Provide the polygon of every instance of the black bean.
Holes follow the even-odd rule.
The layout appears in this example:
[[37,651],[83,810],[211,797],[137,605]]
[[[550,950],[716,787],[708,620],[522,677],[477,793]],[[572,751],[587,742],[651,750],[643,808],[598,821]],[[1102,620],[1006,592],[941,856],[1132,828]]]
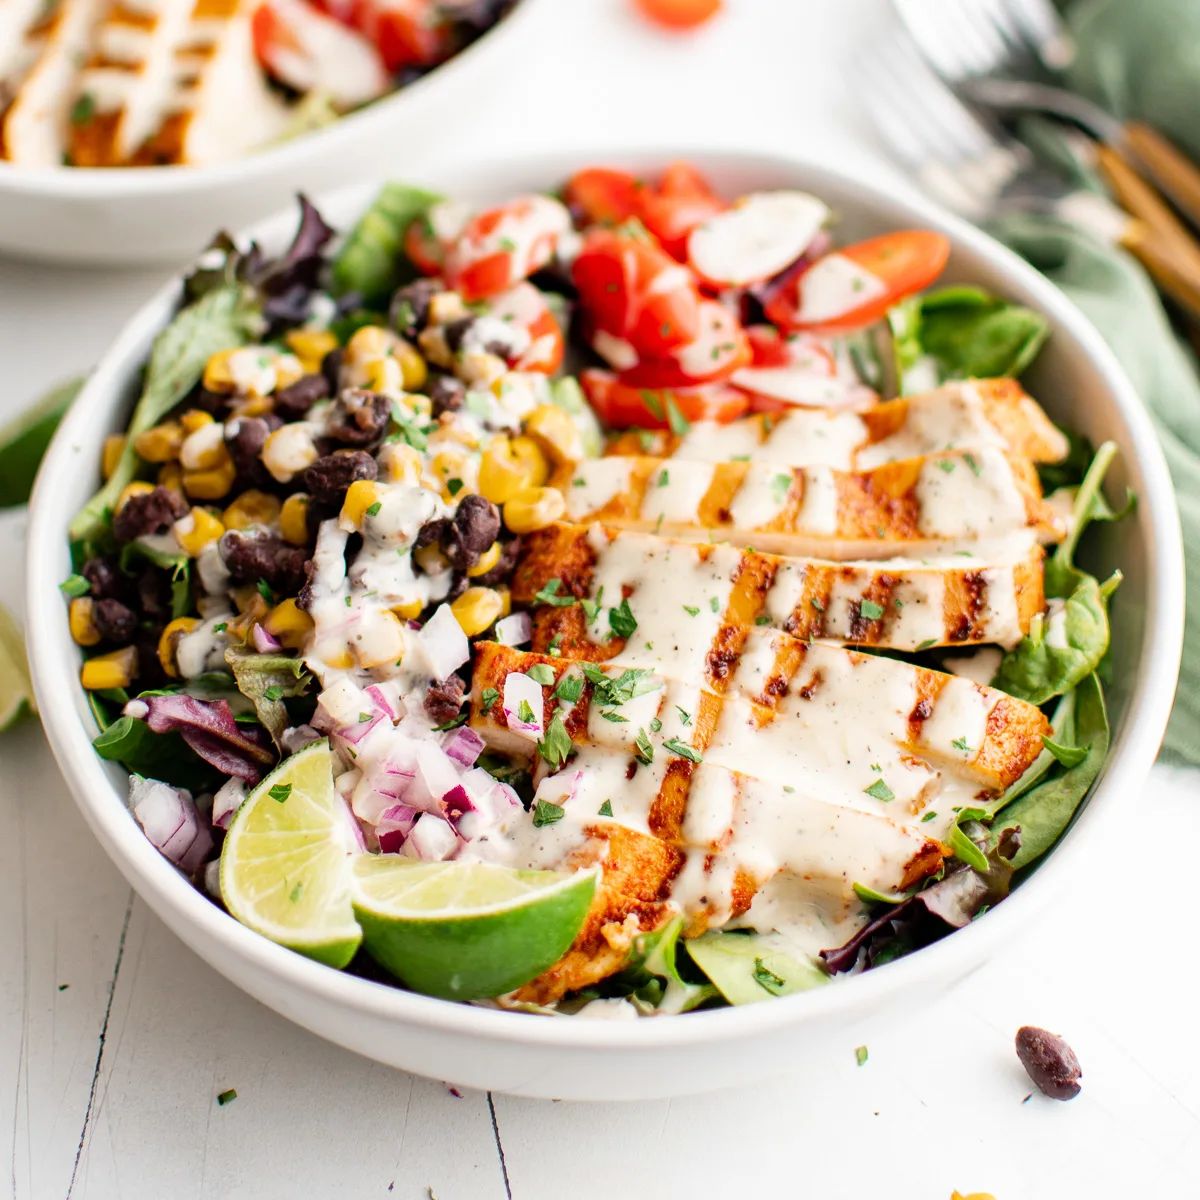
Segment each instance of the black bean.
[[344,353],[340,347],[330,351],[323,357],[321,365],[321,373],[325,379],[329,390],[329,395],[336,395],[340,390],[340,376]]
[[433,544],[441,544],[452,524],[449,518],[440,518],[426,523],[419,529],[415,541],[415,548],[420,548]]
[[1077,1057],[1063,1038],[1038,1027],[1026,1026],[1018,1030],[1015,1041],[1017,1054],[1031,1079],[1044,1094],[1054,1099],[1066,1101],[1073,1098],[1082,1090],[1079,1083],[1082,1073]]
[[130,497],[113,517],[113,534],[119,542],[129,542],[141,536],[162,531],[188,511],[188,504],[177,492],[161,486],[154,488],[151,492]]
[[172,617],[171,579],[168,572],[154,567],[147,567],[138,575],[136,583],[139,606],[142,613],[147,617],[164,623]]
[[472,584],[476,586],[493,587],[508,582],[515,568],[519,552],[519,539],[514,539],[502,544],[500,557],[496,564],[487,572],[472,579]]
[[209,391],[202,384],[198,384],[180,406],[180,411],[185,411],[189,409],[198,409],[208,413],[218,419],[223,419],[237,399],[234,395]]
[[453,521],[460,534],[464,545],[468,551],[478,554],[488,549],[496,539],[501,527],[501,518],[498,508],[482,496],[472,493],[463,497],[454,515]]
[[425,711],[435,724],[441,725],[453,720],[458,714],[461,708],[465,690],[462,680],[456,675],[452,675],[441,681],[433,683],[428,690],[424,702]]
[[328,436],[336,441],[358,447],[365,447],[377,441],[382,437],[390,419],[392,404],[386,396],[359,389],[346,389],[335,403],[327,428]]
[[453,376],[439,375],[433,379],[428,388],[427,393],[432,403],[432,414],[436,418],[445,412],[458,412],[464,404],[466,392],[465,384]]
[[378,467],[372,456],[363,450],[322,456],[306,470],[304,478],[306,489],[313,498],[320,503],[340,506],[351,484],[361,480],[375,480],[378,475]]
[[472,315],[468,315],[448,322],[442,328],[442,332],[447,348],[452,354],[456,354],[460,351],[466,335],[478,318]]
[[121,646],[127,645],[132,641],[137,631],[138,621],[137,615],[126,605],[115,599],[102,599],[95,602],[93,608],[93,617],[95,625],[103,640]]
[[138,690],[149,690],[165,685],[169,681],[158,657],[157,649],[165,624],[157,623],[141,626],[137,629],[133,643],[137,650],[137,670]]
[[431,298],[443,290],[442,284],[435,280],[422,278],[400,288],[394,294],[389,312],[389,321],[393,328],[410,341],[427,325]]
[[84,563],[81,573],[90,585],[90,595],[95,599],[125,599],[132,593],[129,579],[119,571],[114,560],[101,556],[95,556]]
[[328,397],[331,393],[330,383],[322,372],[306,375],[294,383],[274,393],[274,411],[288,423],[303,418],[315,403]]
[[296,595],[307,580],[306,568],[307,550],[283,542],[279,536],[263,529],[245,530],[229,530],[222,537],[219,544],[222,559],[234,584],[253,584],[263,579],[279,597]]
[[265,482],[266,472],[261,461],[260,456],[270,431],[268,423],[261,417],[241,417],[226,423],[225,444],[240,479],[257,484]]

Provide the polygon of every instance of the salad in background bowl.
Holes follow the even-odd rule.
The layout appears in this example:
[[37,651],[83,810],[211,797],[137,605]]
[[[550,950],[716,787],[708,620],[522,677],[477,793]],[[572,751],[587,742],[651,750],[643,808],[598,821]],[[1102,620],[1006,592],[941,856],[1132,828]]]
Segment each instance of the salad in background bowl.
[[[1107,604],[1120,578],[1076,554],[1090,527],[1122,529],[1099,487],[1116,452],[1062,431],[1015,378],[1058,341],[1034,307],[1002,299],[987,264],[942,276],[953,242],[921,221],[834,219],[848,199],[836,180],[770,182],[678,165],[630,174],[601,167],[565,175],[558,193],[515,190],[461,203],[389,184],[339,241],[311,205],[278,259],[222,239],[185,281],[183,306],[155,343],[134,418],[105,448],[107,483],[73,520],[68,630],[86,650],[81,679],[101,728],[95,749],[131,774],[129,803],[146,836],[213,901],[193,897],[231,934],[221,903],[265,945],[267,938],[402,998],[403,988],[482,1006],[577,1018],[734,1030],[731,1008],[850,1014],[874,982],[950,956],[1039,882],[1030,873],[1065,831],[1110,758],[1105,680],[1115,679],[1117,720],[1129,720],[1120,653],[1111,667]],[[1083,414],[1087,434],[1121,431]],[[1062,398],[1037,392],[1064,425]]]

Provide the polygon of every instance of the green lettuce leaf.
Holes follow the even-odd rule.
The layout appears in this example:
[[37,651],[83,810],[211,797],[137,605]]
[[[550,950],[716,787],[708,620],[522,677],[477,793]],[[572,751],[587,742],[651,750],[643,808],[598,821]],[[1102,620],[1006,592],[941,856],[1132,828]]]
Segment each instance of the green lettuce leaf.
[[278,654],[259,654],[240,646],[231,646],[225,650],[225,658],[233,673],[238,689],[253,705],[260,722],[268,731],[277,747],[288,724],[288,713],[282,698],[304,695],[311,681],[302,659]]
[[636,936],[625,967],[608,981],[629,996],[630,1000],[643,1012],[680,1013],[688,1011],[716,996],[716,989],[709,984],[688,982],[679,974],[677,957],[684,919],[680,916],[672,919],[657,931]]
[[1042,315],[1022,306],[1004,301],[977,287],[954,286],[927,293],[921,300],[919,338],[922,351],[937,360],[941,379],[1017,377],[1029,367],[1048,335],[1049,323]]
[[101,758],[121,763],[131,773],[187,788],[195,794],[219,786],[224,777],[193,752],[178,733],[155,734],[146,723],[126,716],[119,716],[93,740],[93,746]]

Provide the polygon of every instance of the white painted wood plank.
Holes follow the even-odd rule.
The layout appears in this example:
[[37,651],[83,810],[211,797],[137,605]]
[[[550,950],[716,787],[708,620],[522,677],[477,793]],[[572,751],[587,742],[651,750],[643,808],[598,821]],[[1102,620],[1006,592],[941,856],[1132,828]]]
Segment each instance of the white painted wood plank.
[[[443,1084],[394,1071],[329,1045],[259,1005],[196,958],[137,900],[128,934],[97,1091],[73,1194],[75,1200],[293,1200],[297,1197],[371,1196],[426,1200],[428,1187],[439,1199],[503,1200],[505,1194],[486,1095],[472,1092],[455,1098]],[[232,1087],[238,1097],[221,1107],[216,1096]]]

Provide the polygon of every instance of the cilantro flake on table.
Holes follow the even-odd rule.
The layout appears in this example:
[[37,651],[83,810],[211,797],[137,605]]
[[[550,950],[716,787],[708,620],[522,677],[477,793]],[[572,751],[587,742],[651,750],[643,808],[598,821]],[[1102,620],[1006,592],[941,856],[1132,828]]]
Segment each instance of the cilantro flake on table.
[[236,1099],[238,1094],[236,1090],[231,1088],[221,1092],[217,1097],[217,1102],[219,1106],[224,1106]]

